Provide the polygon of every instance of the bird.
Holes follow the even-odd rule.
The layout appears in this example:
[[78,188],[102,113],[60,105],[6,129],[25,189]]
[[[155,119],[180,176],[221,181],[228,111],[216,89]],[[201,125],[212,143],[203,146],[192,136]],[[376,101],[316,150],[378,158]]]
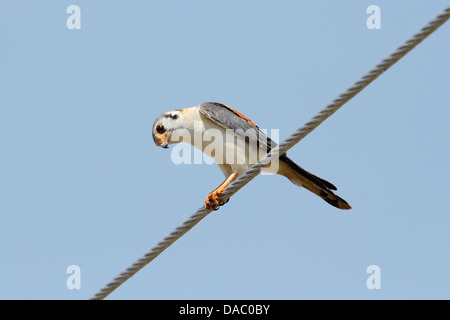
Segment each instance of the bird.
[[[250,119],[238,111],[222,103],[216,102],[204,102],[196,106],[165,112],[158,116],[153,123],[152,132],[153,139],[156,145],[163,148],[168,148],[170,144],[181,142],[179,137],[183,136],[182,141],[189,143],[215,160],[225,177],[224,181],[206,197],[204,207],[211,210],[216,210],[227,202],[221,201],[221,195],[227,186],[277,145]],[[288,157],[285,153],[280,156],[276,166],[265,167],[261,170],[284,176],[294,184],[312,192],[334,207],[345,210],[353,208],[346,201],[334,193],[337,189],[333,184],[305,170]],[[196,138],[212,131],[223,136],[222,140],[215,138],[216,148],[211,148],[212,139]]]

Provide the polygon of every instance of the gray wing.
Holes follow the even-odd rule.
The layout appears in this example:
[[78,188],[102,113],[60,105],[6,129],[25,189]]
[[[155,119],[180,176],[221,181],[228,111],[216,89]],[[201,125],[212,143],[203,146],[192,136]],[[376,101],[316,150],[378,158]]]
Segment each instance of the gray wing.
[[199,111],[205,116],[214,122],[226,129],[233,130],[235,134],[245,139],[249,143],[257,146],[257,148],[265,148],[268,152],[278,144],[275,143],[269,138],[248,118],[232,108],[220,103],[214,102],[206,102],[199,105]]
[[[202,114],[214,122],[226,129],[231,129],[238,135],[249,141],[249,143],[253,143],[262,148],[266,147],[268,152],[278,145],[269,138],[249,119],[244,115],[229,107],[220,103],[214,102],[207,102],[199,105],[199,109]],[[322,188],[327,189],[336,190],[335,186],[329,182],[310,173],[292,161],[285,153],[279,159],[298,173],[302,177],[314,183]]]

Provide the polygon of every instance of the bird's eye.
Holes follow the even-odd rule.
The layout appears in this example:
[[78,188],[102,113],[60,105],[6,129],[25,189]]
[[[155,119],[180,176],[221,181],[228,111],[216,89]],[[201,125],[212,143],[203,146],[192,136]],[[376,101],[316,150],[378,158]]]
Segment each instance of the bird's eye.
[[163,134],[165,131],[165,129],[163,125],[159,124],[156,126],[156,132],[159,134]]

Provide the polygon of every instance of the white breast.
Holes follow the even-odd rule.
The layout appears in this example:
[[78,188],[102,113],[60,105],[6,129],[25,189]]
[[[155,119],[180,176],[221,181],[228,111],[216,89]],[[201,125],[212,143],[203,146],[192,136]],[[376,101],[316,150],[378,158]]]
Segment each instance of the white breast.
[[262,157],[267,153],[262,150],[257,150],[256,146],[245,142],[244,138],[235,134],[232,130],[228,130],[204,116],[199,112],[198,107],[185,109],[186,119],[190,119],[185,124],[190,130],[193,136],[191,140],[191,144],[198,149],[215,160],[223,172],[226,177],[235,171],[240,175],[258,161]]

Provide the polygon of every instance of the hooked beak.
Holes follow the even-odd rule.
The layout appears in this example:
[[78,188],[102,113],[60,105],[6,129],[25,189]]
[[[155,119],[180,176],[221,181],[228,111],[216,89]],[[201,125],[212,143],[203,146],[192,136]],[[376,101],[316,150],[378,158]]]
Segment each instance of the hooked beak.
[[166,132],[165,134],[164,132],[164,136],[163,134],[160,139],[157,141],[158,145],[162,147],[163,148],[168,148],[169,143],[168,142],[168,132]]

